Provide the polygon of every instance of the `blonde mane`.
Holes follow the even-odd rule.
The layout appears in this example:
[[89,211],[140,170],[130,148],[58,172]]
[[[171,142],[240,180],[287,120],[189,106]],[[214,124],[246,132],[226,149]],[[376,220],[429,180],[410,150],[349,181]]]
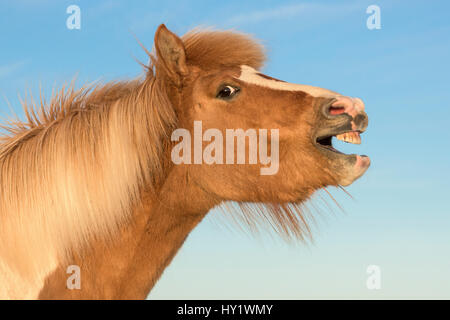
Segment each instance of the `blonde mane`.
[[[74,90],[72,85],[53,96],[48,104],[41,100],[39,104],[33,101],[21,102],[26,116],[26,121],[15,120],[1,126],[6,133],[0,137],[0,257],[10,266],[31,277],[49,262],[64,259],[69,250],[87,244],[91,237],[112,235],[129,218],[132,208],[138,203],[142,188],[151,188],[162,176],[162,155],[172,130],[176,124],[176,114],[170,103],[165,84],[165,74],[153,53],[151,65],[146,67],[146,76],[142,79],[120,82],[115,82]],[[230,32],[207,31],[189,33],[183,37],[187,55],[187,62],[206,70],[226,66],[239,66],[243,64],[258,68],[263,64],[264,56],[260,45],[243,35]]]
[[32,257],[31,264],[36,269],[48,259],[48,254],[56,254],[58,258],[63,257],[69,247],[78,247],[86,243],[92,235],[110,235],[125,221],[139,197],[140,190],[153,184],[160,177],[163,144],[175,122],[175,114],[168,100],[163,84],[150,70],[144,80],[114,83],[75,91],[71,88],[58,93],[46,107],[42,102],[38,108],[32,103],[23,105],[27,118],[26,122],[17,121],[4,128],[11,134],[2,137],[2,144],[0,148],[0,193],[2,197],[0,204],[0,254],[9,262],[13,262],[15,267],[30,266],[30,261],[21,261]]

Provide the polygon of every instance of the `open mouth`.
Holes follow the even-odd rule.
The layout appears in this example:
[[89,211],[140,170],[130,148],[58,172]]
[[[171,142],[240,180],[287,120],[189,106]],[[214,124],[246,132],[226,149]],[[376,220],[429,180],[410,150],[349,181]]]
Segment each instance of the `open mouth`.
[[356,144],[361,144],[361,135],[360,137],[361,132],[359,131],[348,131],[343,133],[333,134],[328,136],[324,136],[316,138],[316,145],[319,147],[338,154],[344,155],[346,155],[333,147],[332,138],[335,137],[339,140],[343,141],[347,143]]
[[316,146],[332,163],[332,167],[338,176],[340,185],[345,186],[350,184],[364,173],[370,165],[370,159],[367,155],[346,154],[333,147],[333,137],[335,137],[339,140],[353,144],[361,144],[361,136],[362,131],[356,130],[332,132],[332,131],[328,134],[323,134],[323,133],[314,140]]

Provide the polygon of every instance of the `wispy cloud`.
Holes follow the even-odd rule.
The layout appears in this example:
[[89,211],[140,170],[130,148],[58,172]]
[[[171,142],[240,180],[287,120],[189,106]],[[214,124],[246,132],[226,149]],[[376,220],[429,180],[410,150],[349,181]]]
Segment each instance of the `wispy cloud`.
[[101,2],[96,2],[96,4],[87,10],[86,10],[89,15],[92,16],[97,16],[105,14],[109,14],[112,11],[120,8],[121,7],[121,3],[116,0],[105,0]]
[[23,61],[19,61],[12,63],[0,66],[0,78],[6,77],[7,76],[19,70],[29,62],[28,60],[21,60]]
[[312,3],[298,3],[296,4],[284,5],[245,13],[234,16],[227,20],[225,24],[232,25],[253,24],[275,20],[303,17],[313,17],[328,16],[331,14],[338,15],[344,13],[349,13],[359,7],[354,4],[332,5],[327,5]]
[[53,5],[58,4],[58,1],[52,0],[14,0],[16,1],[11,1],[7,3],[2,3],[2,5],[7,5],[7,6],[19,8],[27,10],[36,10],[36,8],[40,8],[50,6],[48,5]]

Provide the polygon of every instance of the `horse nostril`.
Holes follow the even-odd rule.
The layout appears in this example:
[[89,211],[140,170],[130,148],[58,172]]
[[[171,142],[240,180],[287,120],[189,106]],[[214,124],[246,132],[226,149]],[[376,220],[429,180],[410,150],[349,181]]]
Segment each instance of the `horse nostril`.
[[359,113],[364,111],[364,104],[361,99],[344,96],[339,96],[326,103],[322,108],[322,112],[326,118],[337,116],[346,113],[353,117],[354,117]]
[[322,106],[322,112],[325,117],[328,118],[339,115],[345,113],[346,109],[345,106],[340,106],[342,105],[337,106],[333,106],[337,100],[335,99],[331,99],[333,100],[329,101]]
[[330,106],[328,110],[328,114],[331,115],[337,115],[341,114],[345,112],[345,107],[339,106],[333,107],[335,106]]

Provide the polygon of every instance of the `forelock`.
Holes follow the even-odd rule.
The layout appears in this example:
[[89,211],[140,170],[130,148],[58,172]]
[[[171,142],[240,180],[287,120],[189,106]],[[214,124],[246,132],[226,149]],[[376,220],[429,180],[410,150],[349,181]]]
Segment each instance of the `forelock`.
[[229,31],[201,31],[195,30],[188,33],[182,37],[186,52],[187,60],[187,64],[197,66],[206,71],[223,68],[238,67],[242,65],[246,65],[258,70],[263,66],[265,60],[264,47],[250,36],[245,34]]

